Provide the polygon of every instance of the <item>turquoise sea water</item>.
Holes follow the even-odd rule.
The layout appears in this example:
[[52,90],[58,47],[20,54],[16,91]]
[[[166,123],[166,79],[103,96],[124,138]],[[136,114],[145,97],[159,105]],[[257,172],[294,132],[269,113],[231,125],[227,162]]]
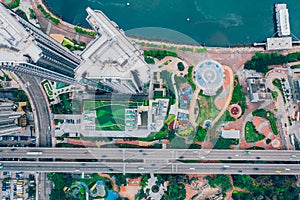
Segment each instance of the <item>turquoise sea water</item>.
[[[255,42],[263,41],[274,34],[274,4],[279,2],[274,0],[238,0],[213,0],[209,1],[199,0],[62,0],[44,0],[52,11],[65,20],[71,23],[88,26],[85,20],[87,14],[84,9],[88,6],[94,9],[102,10],[107,16],[115,22],[130,35],[152,39],[158,39],[190,43],[193,41],[210,46],[246,45]],[[296,0],[285,0],[280,3],[287,3],[290,16],[291,33],[300,38],[300,3]],[[131,6],[125,6],[128,1]],[[186,18],[191,18],[188,23]]]

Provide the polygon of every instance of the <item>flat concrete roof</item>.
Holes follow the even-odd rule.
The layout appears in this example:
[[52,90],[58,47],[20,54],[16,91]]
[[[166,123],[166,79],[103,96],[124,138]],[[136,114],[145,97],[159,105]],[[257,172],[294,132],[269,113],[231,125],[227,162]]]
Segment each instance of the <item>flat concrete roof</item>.
[[[0,57],[1,61],[11,61],[15,62],[20,61],[24,61],[25,59],[22,54],[28,54],[33,60],[35,63],[40,58],[39,54],[43,51],[33,43],[33,39],[21,24],[17,20],[16,18],[11,15],[15,13],[12,13],[7,9],[0,3],[0,45],[6,48],[1,49],[1,53]],[[9,49],[13,48],[14,50]],[[5,53],[2,51],[6,51]]]
[[267,38],[266,49],[269,50],[281,50],[292,49],[292,38],[290,37],[280,37],[276,38]]
[[123,31],[118,28],[116,24],[108,19],[102,12],[97,10],[95,11],[90,8],[87,8],[88,15],[87,20],[89,23],[95,30],[98,34],[95,40],[90,43],[81,55],[84,60],[80,66],[76,70],[77,81],[80,80],[82,75],[85,74],[87,79],[100,79],[106,77],[126,78],[133,79],[131,72],[136,69],[142,82],[147,82],[150,78],[149,66],[144,62],[142,53],[125,35]]
[[222,130],[222,134],[220,135],[224,138],[229,139],[239,139],[240,135],[240,131],[238,130]]
[[278,32],[279,37],[280,36],[286,36],[290,35],[290,30],[289,15],[288,10],[286,4],[276,4],[275,6],[276,16]]

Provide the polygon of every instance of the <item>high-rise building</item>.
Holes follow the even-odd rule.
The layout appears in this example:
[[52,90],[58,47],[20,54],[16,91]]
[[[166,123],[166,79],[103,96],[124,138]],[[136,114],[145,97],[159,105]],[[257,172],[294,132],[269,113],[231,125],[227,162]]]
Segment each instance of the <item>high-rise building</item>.
[[86,19],[93,29],[96,31],[97,35],[96,39],[91,42],[82,53],[81,56],[83,61],[76,70],[76,80],[85,83],[92,84],[105,91],[129,94],[143,94],[148,93],[144,86],[149,85],[151,79],[150,74],[150,69],[143,59],[143,53],[134,43],[129,40],[115,22],[111,21],[105,14],[100,11],[87,8],[86,10],[88,14]]
[[23,19],[12,11],[6,8],[1,3],[0,8],[0,68],[13,71],[30,74],[51,80],[68,83],[78,82],[94,86],[104,91],[129,94],[146,94],[150,84],[151,76],[150,69],[143,59],[143,52],[132,42],[125,36],[123,30],[119,29],[117,24],[110,20],[100,11],[94,10],[87,8],[88,15],[87,20],[92,27],[97,33],[97,37],[90,43],[80,56],[74,54],[30,23]]
[[10,102],[0,102],[0,135],[4,135],[17,133],[19,131],[20,127],[17,126],[17,119],[21,117],[21,112],[17,112],[13,110],[14,106],[14,104]]
[[1,52],[0,57],[0,68],[23,73],[29,74],[56,81],[68,83],[72,83],[75,81],[74,76],[74,69],[80,64],[81,60],[80,58],[58,43],[53,39],[28,22],[17,15],[12,11],[6,8],[0,3],[0,48]]

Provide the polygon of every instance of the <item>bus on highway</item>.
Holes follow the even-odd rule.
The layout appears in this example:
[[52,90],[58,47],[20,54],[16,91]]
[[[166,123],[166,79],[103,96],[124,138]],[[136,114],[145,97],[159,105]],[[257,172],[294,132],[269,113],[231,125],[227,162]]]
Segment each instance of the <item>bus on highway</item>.
[[38,151],[32,151],[34,152],[29,152],[25,153],[28,155],[42,155],[44,153],[39,151]]

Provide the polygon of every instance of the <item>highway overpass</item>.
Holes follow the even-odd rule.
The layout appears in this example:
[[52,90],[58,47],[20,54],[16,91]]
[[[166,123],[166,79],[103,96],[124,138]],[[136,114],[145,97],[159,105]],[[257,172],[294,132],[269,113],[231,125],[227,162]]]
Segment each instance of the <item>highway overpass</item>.
[[[103,148],[0,148],[1,160],[3,168],[0,170],[17,171],[59,172],[92,172],[115,173],[154,173],[177,174],[275,174],[296,175],[300,174],[300,151],[274,150],[264,151],[266,150],[246,150],[184,149],[139,149]],[[286,162],[282,164],[273,163],[276,161]],[[183,163],[190,159],[194,163]],[[86,162],[92,160],[96,162]],[[225,161],[221,164],[219,161]]]
[[3,168],[0,170],[15,171],[25,171],[48,172],[72,172],[79,173],[83,172],[90,173],[100,172],[105,173],[145,173],[168,174],[251,174],[272,175],[276,174],[289,175],[300,175],[300,164],[256,164],[234,163],[229,164],[219,163],[183,163],[179,162],[169,163],[143,163],[109,162],[33,162],[23,161],[19,162],[11,161],[2,161]]
[[[0,152],[1,158],[18,158],[22,159],[33,158],[42,158],[65,159],[86,159],[109,160],[121,160],[123,161],[139,159],[146,161],[160,160],[164,161],[185,160],[202,160],[211,161],[215,160],[240,161],[300,161],[300,151],[288,150],[228,150],[206,149],[149,149],[144,148],[140,149],[136,148],[26,148],[14,148],[0,147]],[[39,154],[31,153],[33,152],[39,152]]]

